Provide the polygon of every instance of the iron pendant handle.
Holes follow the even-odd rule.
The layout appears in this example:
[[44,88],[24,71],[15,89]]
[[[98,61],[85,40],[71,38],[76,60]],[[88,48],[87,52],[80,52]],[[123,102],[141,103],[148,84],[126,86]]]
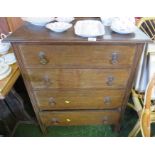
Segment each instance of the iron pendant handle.
[[109,96],[105,96],[107,97],[104,97],[104,104],[108,105],[111,104],[111,98]]
[[114,81],[114,77],[113,76],[109,76],[107,79],[107,82],[106,82],[108,86],[112,86]]
[[46,65],[48,63],[48,59],[46,58],[45,53],[41,51],[42,52],[38,52],[40,53],[38,54],[40,62],[42,65]]
[[118,53],[117,52],[113,52],[111,56],[111,63],[113,64],[117,64],[118,62]]
[[47,76],[49,75],[45,75],[43,78],[44,83],[46,87],[49,87],[52,83],[49,77]]
[[50,96],[49,101],[48,103],[52,106],[55,106],[56,104],[56,102],[54,98],[52,96],[51,98]]
[[104,116],[103,119],[103,123],[106,124],[108,123],[108,116]]
[[54,125],[56,125],[60,123],[58,118],[52,118],[51,121]]

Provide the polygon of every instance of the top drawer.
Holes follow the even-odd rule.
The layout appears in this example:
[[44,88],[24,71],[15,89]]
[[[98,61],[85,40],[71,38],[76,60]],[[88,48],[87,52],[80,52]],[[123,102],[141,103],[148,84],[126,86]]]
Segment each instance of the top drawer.
[[132,64],[136,45],[110,45],[106,44],[108,45],[20,45],[19,47],[25,67],[30,68],[42,68],[46,67],[53,68],[107,68],[128,67]]

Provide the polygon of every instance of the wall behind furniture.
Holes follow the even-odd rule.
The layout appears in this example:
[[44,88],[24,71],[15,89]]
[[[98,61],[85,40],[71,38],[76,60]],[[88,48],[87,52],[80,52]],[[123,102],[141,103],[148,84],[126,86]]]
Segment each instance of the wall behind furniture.
[[0,17],[0,33],[8,34],[9,30],[10,31],[7,21],[5,17]]
[[7,21],[11,32],[13,32],[17,29],[22,25],[23,25],[24,21],[19,17],[7,17],[6,19]]
[[17,29],[22,25],[23,25],[24,21],[21,21],[23,20],[19,17],[0,17],[0,33],[8,34],[10,31],[13,32]]

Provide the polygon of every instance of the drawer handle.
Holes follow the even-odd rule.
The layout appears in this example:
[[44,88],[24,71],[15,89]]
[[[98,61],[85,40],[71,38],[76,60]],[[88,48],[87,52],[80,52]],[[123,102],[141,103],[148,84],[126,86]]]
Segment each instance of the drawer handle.
[[118,53],[114,52],[113,54],[112,52],[111,59],[111,63],[114,64],[118,63]]
[[107,82],[106,82],[108,86],[112,86],[113,85],[114,77],[113,76],[109,76],[107,79]]
[[104,116],[103,119],[103,123],[106,124],[108,123],[108,116]]
[[107,97],[104,97],[104,104],[109,105],[111,102],[111,98],[109,96],[105,96]]
[[38,54],[40,61],[40,62],[42,65],[46,65],[48,63],[48,59],[46,57],[44,52],[39,52],[39,56]]
[[52,120],[51,120],[54,125],[56,125],[60,123],[58,118],[52,118]]
[[54,98],[52,97],[49,98],[49,103],[51,106],[55,106],[56,104],[56,102]]
[[51,85],[52,83],[48,76],[49,75],[45,75],[43,79],[44,83],[46,86],[47,87]]

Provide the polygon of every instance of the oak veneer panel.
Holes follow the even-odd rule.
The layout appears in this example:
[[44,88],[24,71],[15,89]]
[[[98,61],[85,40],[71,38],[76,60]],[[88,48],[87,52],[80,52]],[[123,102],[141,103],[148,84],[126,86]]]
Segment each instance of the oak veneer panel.
[[85,90],[82,89],[78,90],[54,90],[38,91],[34,91],[35,96],[37,101],[37,104],[40,110],[48,110],[74,109],[112,109],[121,107],[123,98],[125,94],[124,95],[124,90],[105,90],[107,89],[99,90]]
[[[50,69],[52,70],[46,69],[27,69],[28,73],[26,76],[29,81],[34,89],[56,88],[104,88],[125,88],[130,74],[130,69]],[[113,77],[112,85],[108,85],[107,82],[109,81],[109,77]]]
[[120,116],[120,113],[116,111],[99,111],[95,110],[93,111],[74,111],[56,112],[41,112],[39,113],[42,123],[46,125],[47,126],[55,125],[59,126],[68,125],[66,126],[75,125],[90,125],[95,124],[93,125],[106,124],[117,124],[119,120]]
[[[115,68],[120,67],[128,67],[132,64],[135,51],[136,47],[136,45],[106,45],[98,45],[100,46],[94,45],[82,45],[84,46],[78,45],[28,45],[19,45],[20,49],[23,61],[23,62],[27,68],[45,68],[49,67],[56,68],[100,68],[111,67]],[[43,51],[48,62],[45,66],[40,63],[39,53]],[[112,55],[114,54],[118,55],[116,57],[116,61],[118,62],[114,63],[112,61]]]

